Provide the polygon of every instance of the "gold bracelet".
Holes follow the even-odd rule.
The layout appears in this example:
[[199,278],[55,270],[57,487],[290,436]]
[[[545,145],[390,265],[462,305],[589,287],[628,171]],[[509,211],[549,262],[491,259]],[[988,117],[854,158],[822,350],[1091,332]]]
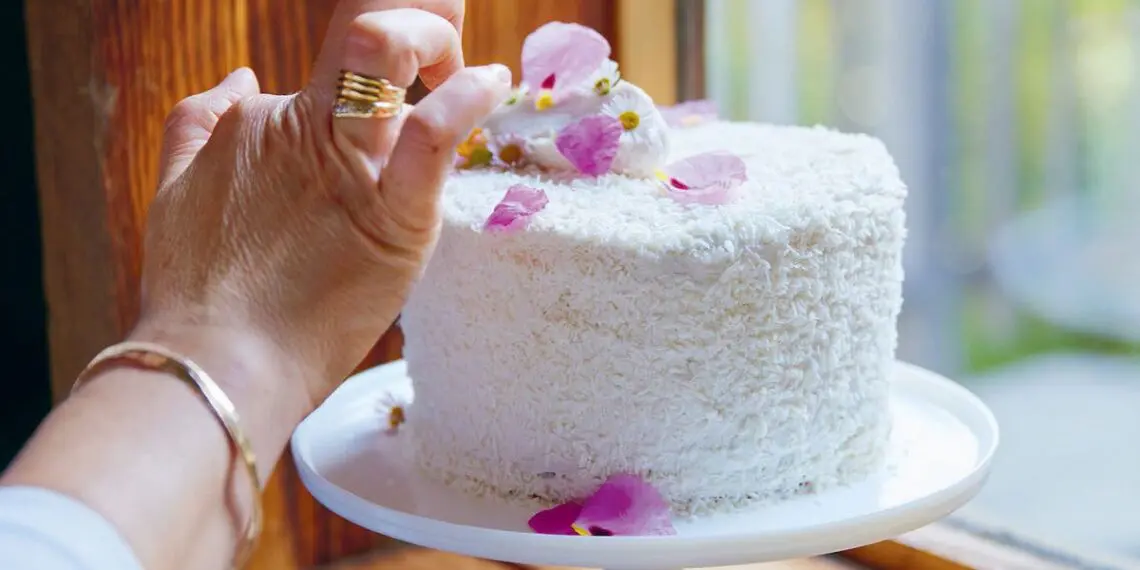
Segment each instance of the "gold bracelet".
[[262,526],[262,496],[263,488],[257,473],[256,458],[250,443],[240,426],[240,417],[229,398],[204,370],[188,358],[158,345],[140,342],[124,342],[110,347],[98,354],[79,375],[72,389],[73,394],[98,368],[115,361],[126,362],[142,368],[168,374],[193,387],[211,408],[225,430],[237,454],[243,461],[253,488],[253,509],[245,531],[244,542],[235,554],[234,568],[242,568],[249,560]]

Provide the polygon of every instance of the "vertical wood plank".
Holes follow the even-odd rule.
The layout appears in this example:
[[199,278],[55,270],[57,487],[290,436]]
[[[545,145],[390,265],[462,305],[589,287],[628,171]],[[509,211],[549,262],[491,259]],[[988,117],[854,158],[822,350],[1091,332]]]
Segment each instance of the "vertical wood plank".
[[669,105],[676,102],[678,89],[677,38],[676,3],[672,0],[621,0],[616,3],[617,43],[618,61],[622,76],[643,89],[659,104]]
[[245,29],[244,5],[226,0],[143,2],[68,0],[54,2],[26,1],[36,132],[37,164],[43,225],[45,286],[48,305],[53,393],[57,401],[66,395],[76,374],[99,349],[119,339],[137,315],[142,224],[157,174],[157,156],[165,113],[180,97],[209,87],[249,56],[243,36],[234,32]]

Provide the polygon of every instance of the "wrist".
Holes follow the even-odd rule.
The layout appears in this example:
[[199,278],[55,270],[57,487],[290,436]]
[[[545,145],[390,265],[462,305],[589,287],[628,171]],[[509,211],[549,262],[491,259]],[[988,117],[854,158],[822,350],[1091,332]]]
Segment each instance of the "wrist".
[[289,434],[297,423],[314,408],[314,403],[308,392],[306,379],[311,373],[303,361],[266,337],[243,327],[194,323],[189,324],[175,320],[143,319],[129,334],[127,340],[155,343],[189,358],[205,371],[233,402],[244,423],[252,424],[247,429],[277,433],[287,428]]

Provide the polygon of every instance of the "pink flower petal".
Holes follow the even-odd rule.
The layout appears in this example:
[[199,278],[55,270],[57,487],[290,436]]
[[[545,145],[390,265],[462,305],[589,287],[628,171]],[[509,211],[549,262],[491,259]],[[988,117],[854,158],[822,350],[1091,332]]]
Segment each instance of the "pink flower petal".
[[529,519],[528,524],[536,533],[554,535],[577,535],[572,526],[582,510],[582,505],[575,502],[567,502],[537,513]]
[[668,165],[665,169],[665,183],[670,196],[681,203],[696,203],[708,205],[721,205],[732,201],[737,197],[739,188],[747,179],[747,166],[740,157],[726,152],[712,152],[693,156]]
[[508,232],[525,228],[533,215],[545,208],[549,201],[544,190],[532,188],[521,184],[510,187],[503,198],[495,207],[493,211],[484,224],[484,231],[495,231]]
[[719,113],[717,104],[711,100],[692,100],[669,106],[657,106],[668,125],[672,127],[679,127],[690,126],[704,122],[718,119]]
[[573,527],[576,532],[597,536],[625,536],[670,535],[676,534],[671,519],[669,505],[656,489],[635,475],[617,474],[611,476],[582,506],[581,512],[574,521]]
[[620,119],[602,114],[585,117],[563,128],[558,134],[555,140],[555,146],[562,155],[581,172],[588,175],[597,176],[608,171],[616,157],[623,128]]
[[611,49],[608,41],[597,31],[579,24],[560,22],[551,22],[540,27],[527,37],[522,48],[522,84],[533,92],[544,88],[559,93],[573,88],[590,78],[595,70],[610,57]]

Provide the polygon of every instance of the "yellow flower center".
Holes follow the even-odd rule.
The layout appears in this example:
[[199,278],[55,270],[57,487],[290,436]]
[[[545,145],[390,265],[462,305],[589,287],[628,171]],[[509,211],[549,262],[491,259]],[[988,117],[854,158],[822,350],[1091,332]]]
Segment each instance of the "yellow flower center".
[[600,95],[605,95],[609,93],[612,87],[611,82],[609,78],[601,78],[595,83],[594,90]]
[[520,146],[516,144],[508,144],[501,149],[499,153],[499,157],[505,164],[515,164],[522,161],[523,156],[523,152]]
[[591,536],[591,533],[587,530],[582,528],[576,524],[572,524],[571,527],[576,533],[582,536]]
[[640,116],[634,111],[625,111],[619,115],[619,119],[623,127],[626,131],[630,131],[638,127],[640,123]]
[[467,159],[467,162],[465,166],[469,168],[479,166],[484,166],[490,164],[493,158],[493,154],[486,146],[475,149]]
[[476,127],[469,135],[456,149],[458,155],[466,158],[470,158],[474,152],[478,149],[486,146],[486,138],[482,134],[482,129]]
[[390,409],[389,416],[389,426],[392,430],[404,423],[406,418],[403,406],[395,406]]
[[551,91],[542,91],[535,101],[535,106],[537,110],[542,111],[546,110],[554,106],[554,100]]

